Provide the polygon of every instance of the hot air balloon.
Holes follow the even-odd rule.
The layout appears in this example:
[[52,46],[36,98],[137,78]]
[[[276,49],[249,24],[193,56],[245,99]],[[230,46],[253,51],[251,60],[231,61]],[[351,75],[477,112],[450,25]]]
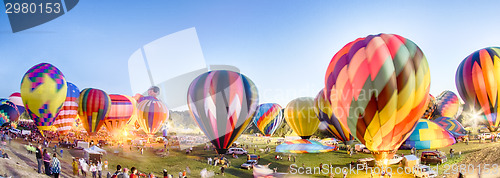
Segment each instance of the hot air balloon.
[[319,126],[320,122],[316,115],[314,111],[314,99],[311,97],[300,97],[289,102],[286,107],[284,112],[285,114],[285,119],[287,123],[291,127],[293,131],[303,139],[309,139],[317,130]]
[[430,94],[429,95],[429,99],[427,107],[423,115],[422,114],[422,118],[427,119],[431,119],[433,116],[433,114],[436,108],[436,101],[435,97]]
[[346,145],[352,144],[352,142],[354,138],[348,130],[347,126],[343,125],[333,113],[333,112],[329,98],[326,98],[324,94],[324,90],[321,90],[318,94],[314,100],[314,110],[321,123],[326,125],[327,131],[341,141]]
[[62,107],[53,125],[54,126],[56,127],[57,132],[61,135],[66,135],[71,129],[75,124],[75,121],[78,115],[78,100],[80,93],[80,92],[76,85],[73,84],[69,82],[67,82],[68,89],[65,102],[64,102]]
[[458,137],[463,136],[467,134],[467,132],[461,124],[456,120],[452,118],[448,117],[439,117],[434,120],[432,120],[443,128],[447,130],[451,133],[454,135],[452,136]]
[[266,136],[271,136],[280,126],[283,121],[283,116],[282,109],[280,105],[275,103],[266,103],[259,105],[259,106],[254,116],[253,121],[253,122],[262,133]]
[[200,128],[210,140],[219,154],[224,154],[231,145],[241,134],[247,127],[250,123],[258,105],[258,92],[256,86],[249,78],[242,74],[236,72],[224,70],[217,70],[215,71],[210,71],[199,76],[193,80],[189,87],[187,99],[188,104],[191,115]]
[[96,134],[102,126],[106,117],[107,117],[110,111],[111,106],[111,102],[110,98],[107,93],[101,90],[97,89],[89,88],[85,88],[87,89],[82,90],[80,94],[79,101],[78,114],[83,126],[89,135],[92,136]]
[[116,135],[116,134],[120,134],[122,130],[131,117],[137,112],[136,106],[135,99],[125,95],[120,95],[110,94],[109,96],[111,100],[111,106],[110,111],[108,115],[104,121],[104,125],[109,132]]
[[16,92],[12,94],[11,94],[8,99],[16,105],[20,115],[22,115],[24,113],[25,109],[21,96],[21,94],[17,92]]
[[21,97],[28,113],[40,131],[49,130],[61,108],[66,98],[67,90],[67,84],[63,74],[53,65],[46,63],[41,63],[28,70],[24,76],[21,83]]
[[445,147],[450,146],[456,143],[455,139],[452,134],[434,122],[429,120],[424,119],[420,119],[416,126],[414,131],[411,133],[410,137],[406,140],[405,144],[410,147],[418,150],[427,149],[436,149]]
[[137,105],[138,110],[137,111],[137,120],[139,124],[145,133],[149,135],[153,135],[161,128],[163,124],[169,116],[169,112],[168,109],[165,104],[164,105],[161,101],[155,100],[144,100]]
[[17,108],[18,108],[14,103],[7,99],[0,99],[0,126],[6,123],[13,122],[17,121],[20,115]]
[[325,77],[325,95],[330,98],[334,114],[343,124],[348,126],[350,132],[372,152],[378,165],[386,164],[386,160],[391,159],[396,151],[410,134],[416,123],[423,114],[426,108],[429,96],[430,74],[427,60],[418,46],[406,38],[392,34],[377,34],[363,38],[359,38],[343,47],[332,59],[328,67]]
[[476,51],[465,58],[460,64],[457,70],[455,80],[458,92],[464,101],[466,109],[470,112],[478,112],[482,114],[482,118],[487,122],[487,126],[490,131],[493,132],[497,131],[500,121],[500,119],[497,119],[498,115],[498,108],[500,106],[497,102],[499,101],[500,67],[500,48],[496,47],[489,47]]
[[462,111],[462,107],[459,100],[458,96],[454,93],[448,90],[443,92],[437,97],[437,101],[436,114],[437,115],[444,117],[449,117],[455,119],[460,115]]

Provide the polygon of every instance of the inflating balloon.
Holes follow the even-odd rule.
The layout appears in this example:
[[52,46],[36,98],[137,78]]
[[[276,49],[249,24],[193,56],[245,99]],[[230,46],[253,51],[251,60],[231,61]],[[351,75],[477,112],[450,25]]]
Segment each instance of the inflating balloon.
[[440,117],[438,118],[434,120],[432,120],[443,128],[447,130],[451,133],[454,135],[452,136],[458,137],[463,136],[467,134],[467,132],[461,124],[456,120],[452,118],[448,117]]
[[21,96],[21,94],[17,92],[12,94],[11,94],[8,99],[16,105],[20,115],[22,115],[24,113],[25,109]]
[[266,136],[271,136],[280,126],[283,121],[283,116],[282,109],[280,105],[275,103],[266,103],[259,105],[259,106],[254,116],[253,121],[254,123],[261,132]]
[[21,97],[28,113],[40,131],[49,130],[53,124],[57,115],[59,112],[66,98],[67,92],[67,84],[63,74],[53,65],[46,63],[41,63],[28,70],[24,76],[21,83]]
[[62,107],[53,125],[54,127],[55,125],[57,131],[60,135],[64,135],[68,134],[71,129],[75,124],[75,121],[78,115],[78,100],[80,93],[80,92],[76,85],[73,84],[69,82],[67,82],[68,89],[65,102],[64,102]]
[[12,122],[16,122],[18,119],[20,115],[17,108],[18,108],[14,103],[7,99],[0,99],[0,126],[6,123]]
[[211,141],[216,148],[219,154],[224,154],[231,145],[241,134],[247,127],[250,123],[258,105],[258,93],[254,83],[249,78],[239,73],[225,70],[209,71],[195,78],[190,85],[187,98],[189,109],[192,117],[200,128]]
[[138,116],[137,120],[142,129],[146,134],[151,135],[155,134],[161,128],[163,124],[169,116],[169,111],[165,104],[158,100],[144,100],[137,105],[138,110],[137,111],[137,116]]
[[436,115],[438,115],[442,117],[449,117],[455,119],[460,115],[462,111],[462,107],[459,100],[458,96],[456,94],[448,90],[443,92],[437,97],[437,102]]
[[349,131],[350,130],[346,127],[348,126],[343,125],[333,113],[330,100],[324,95],[324,90],[321,90],[318,94],[314,100],[314,104],[315,104],[314,110],[321,123],[326,125],[327,127],[328,132],[344,143],[346,145],[350,145],[354,139],[354,138]]
[[311,137],[317,130],[321,121],[316,117],[314,110],[314,99],[311,97],[300,97],[289,102],[286,107],[284,112],[285,116],[285,119],[287,123],[292,129],[295,133],[303,139],[307,139]]
[[377,34],[363,38],[359,38],[343,47],[332,59],[328,67],[325,78],[325,95],[330,98],[334,114],[343,124],[348,126],[350,132],[373,153],[378,165],[385,164],[388,159],[392,158],[395,152],[408,137],[419,119],[423,114],[426,108],[429,96],[430,74],[427,60],[418,46],[406,38],[392,34]]
[[500,48],[496,47],[489,47],[476,51],[465,58],[460,64],[457,70],[455,80],[458,92],[464,101],[468,111],[473,112],[478,112],[482,114],[482,118],[486,121],[488,129],[492,132],[497,131],[500,121],[498,118],[499,97],[500,77]]
[[111,102],[110,98],[107,93],[103,91],[98,89],[87,88],[82,90],[80,94],[79,101],[78,114],[83,126],[89,135],[94,135],[97,133],[104,123],[105,118],[108,116],[111,106]]
[[431,119],[433,117],[435,109],[436,109],[436,101],[435,97],[430,94],[429,95],[429,99],[427,107],[423,115],[422,114],[422,118],[427,119]]
[[436,149],[446,147],[452,145],[456,143],[455,139],[452,134],[434,122],[429,120],[424,119],[420,119],[416,126],[414,131],[411,133],[410,137],[406,140],[405,144],[411,148],[415,147],[414,148],[418,150],[427,149]]

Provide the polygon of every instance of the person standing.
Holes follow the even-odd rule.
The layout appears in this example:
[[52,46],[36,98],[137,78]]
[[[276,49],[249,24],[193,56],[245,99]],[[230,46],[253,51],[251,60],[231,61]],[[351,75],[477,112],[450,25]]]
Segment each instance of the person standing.
[[131,173],[129,177],[132,178],[138,178],[137,172],[138,172],[137,168],[133,167],[131,169]]
[[96,167],[95,163],[92,163],[90,167],[90,171],[92,174],[92,178],[96,178],[97,176],[97,165]]
[[104,168],[107,172],[108,170],[108,162],[106,159],[104,162]]
[[38,165],[38,173],[42,173],[42,168],[43,160],[41,146],[42,145],[38,145],[36,149],[36,157]]
[[224,175],[225,167],[224,166],[221,166],[221,172],[222,176],[226,176]]
[[47,149],[44,149],[43,152],[43,159],[45,170],[45,174],[50,176],[50,163],[51,159],[49,153],[48,155]]
[[102,178],[102,167],[103,165],[101,161],[98,161],[97,166],[97,173],[99,178]]
[[74,176],[78,176],[78,163],[74,157],[73,159],[72,166],[73,170],[73,174]]
[[61,171],[61,167],[60,162],[56,156],[58,154],[54,153],[53,156],[51,163],[51,169],[52,173],[54,176],[54,178],[59,178],[59,175]]

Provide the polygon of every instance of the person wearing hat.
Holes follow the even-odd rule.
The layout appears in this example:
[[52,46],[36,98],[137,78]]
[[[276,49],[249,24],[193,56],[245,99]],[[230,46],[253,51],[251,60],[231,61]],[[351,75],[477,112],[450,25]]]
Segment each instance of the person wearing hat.
[[123,171],[123,177],[125,178],[130,177],[128,171],[129,173],[129,169],[128,168],[124,168]]
[[72,167],[73,169],[73,175],[78,176],[78,170],[79,172],[78,165],[78,161],[77,163],[76,158],[73,157]]

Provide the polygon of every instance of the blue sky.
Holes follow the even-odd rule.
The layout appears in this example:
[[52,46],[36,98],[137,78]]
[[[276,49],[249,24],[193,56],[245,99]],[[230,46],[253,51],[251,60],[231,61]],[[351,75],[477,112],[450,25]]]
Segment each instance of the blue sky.
[[128,75],[127,62],[131,54],[140,47],[154,40],[169,34],[192,27],[196,28],[207,65],[219,64],[234,65],[255,82],[259,90],[261,102],[276,102],[284,106],[292,99],[303,96],[314,97],[323,86],[325,71],[333,55],[347,43],[359,37],[381,33],[395,33],[414,41],[423,51],[427,58],[431,69],[431,94],[436,96],[444,90],[456,91],[454,80],[457,66],[469,54],[479,49],[500,44],[500,28],[498,8],[500,1],[417,1],[333,1],[328,0],[302,1],[269,0],[235,1],[193,1],[80,1],[75,8],[63,16],[40,26],[17,33],[12,33],[4,7],[0,8],[0,59],[2,66],[0,72],[0,97],[6,97],[19,90],[21,78],[30,67],[42,62],[48,62],[58,67],[70,82],[74,83],[81,89],[90,87],[103,89],[107,92],[132,95]]

